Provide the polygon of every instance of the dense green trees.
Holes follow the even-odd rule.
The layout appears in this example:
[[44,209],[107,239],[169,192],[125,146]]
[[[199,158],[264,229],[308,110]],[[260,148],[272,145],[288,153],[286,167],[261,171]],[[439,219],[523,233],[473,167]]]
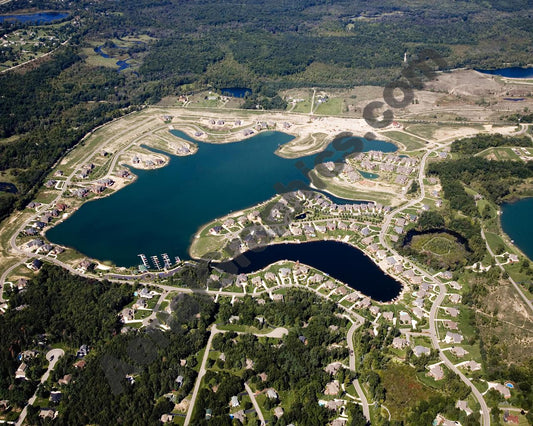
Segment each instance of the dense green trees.
[[429,164],[428,175],[436,175],[440,178],[444,192],[444,196],[449,200],[452,209],[459,210],[470,216],[479,216],[473,197],[466,193],[463,185],[467,185],[494,203],[501,203],[506,196],[510,194],[510,188],[524,179],[533,177],[533,162],[526,163],[510,161],[492,161],[477,157],[471,157]]
[[[78,347],[82,344],[94,345],[108,339],[119,331],[121,326],[118,320],[117,312],[132,299],[131,287],[92,280],[71,275],[62,269],[45,265],[34,279],[30,281],[26,290],[13,296],[10,300],[10,310],[4,315],[0,316],[0,393],[0,399],[9,399],[16,404],[25,402],[33,391],[42,371],[29,375],[33,382],[15,382],[14,374],[19,362],[16,357],[21,351],[38,347],[38,341],[45,343],[63,343],[72,347]],[[41,359],[28,361],[30,366],[42,368]]]
[[490,147],[513,146],[517,146],[526,147],[533,146],[533,141],[526,136],[507,137],[500,134],[480,134],[473,137],[459,140],[452,143],[451,148],[451,152],[467,155],[473,155]]

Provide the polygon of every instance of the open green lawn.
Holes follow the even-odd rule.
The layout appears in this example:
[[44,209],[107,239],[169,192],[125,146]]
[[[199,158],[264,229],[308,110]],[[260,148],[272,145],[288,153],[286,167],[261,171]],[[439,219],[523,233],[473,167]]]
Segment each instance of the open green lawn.
[[317,182],[324,186],[324,190],[336,196],[348,199],[357,200],[375,201],[384,205],[391,205],[391,200],[393,199],[393,195],[388,193],[375,191],[362,191],[354,189],[336,186],[331,182],[318,177],[316,172],[312,171],[310,175],[312,183],[318,186]]
[[297,103],[292,111],[292,112],[309,113],[310,113],[311,105],[311,101],[307,99],[305,100]]
[[343,113],[344,101],[342,98],[329,98],[328,101],[317,105],[315,101],[315,108],[314,113],[318,115],[338,115]]
[[494,253],[498,253],[498,249],[502,247],[506,250],[508,250],[507,249],[506,245],[503,240],[499,235],[489,232],[485,232],[486,239],[490,248],[492,249]]
[[520,157],[516,154],[513,151],[510,147],[492,147],[487,149],[476,154],[478,156],[489,159],[494,159],[500,161],[506,160],[510,160],[521,161]]
[[400,131],[389,131],[381,133],[391,139],[400,143],[405,146],[405,151],[410,151],[419,149],[424,147],[426,144],[425,140],[419,138]]

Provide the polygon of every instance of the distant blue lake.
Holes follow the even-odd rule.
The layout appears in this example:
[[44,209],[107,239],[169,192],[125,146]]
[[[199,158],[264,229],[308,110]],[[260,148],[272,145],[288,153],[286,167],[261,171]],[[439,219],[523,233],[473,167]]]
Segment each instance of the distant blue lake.
[[[124,60],[119,60],[115,63],[118,67],[117,72],[121,72],[125,69],[130,68],[130,64],[126,63],[132,58],[129,58]],[[103,46],[98,46],[94,48],[94,52],[99,54],[101,57],[106,58],[111,58],[111,56],[107,54],[102,50]]]
[[504,231],[525,254],[531,259],[533,259],[533,227],[530,226],[531,215],[533,211],[533,198],[526,198],[513,203],[507,203],[502,205],[501,225]]
[[39,24],[48,23],[56,21],[61,20],[69,16],[69,13],[51,12],[37,12],[35,13],[26,14],[4,15],[0,15],[0,23],[12,21],[13,22],[28,23]]
[[503,68],[491,70],[486,70],[476,69],[476,71],[487,74],[493,75],[497,75],[509,78],[533,78],[533,67],[528,68],[516,67],[510,67],[506,68]]
[[[240,210],[267,200],[285,188],[290,188],[290,182],[300,182],[304,187],[310,183],[305,170],[312,169],[315,163],[339,160],[346,151],[332,149],[333,142],[325,153],[321,153],[301,159],[284,159],[274,153],[277,148],[293,139],[290,135],[278,132],[263,132],[244,141],[225,144],[213,144],[195,141],[200,147],[195,155],[182,157],[172,156],[169,164],[165,167],[153,170],[134,170],[138,177],[136,181],[110,196],[85,204],[67,220],[47,232],[47,238],[52,242],[72,247],[93,258],[111,261],[118,266],[131,266],[139,264],[137,254],[158,255],[162,253],[187,258],[191,239],[201,226],[232,211]],[[385,142],[352,137],[355,149],[364,151],[380,149],[389,153],[397,149],[395,145]],[[172,130],[175,136],[194,141],[191,137],[178,130]],[[349,139],[344,138],[342,148],[347,150]]]
[[262,269],[273,263],[282,260],[288,260],[297,261],[320,270],[356,289],[376,300],[386,302],[396,298],[401,290],[401,285],[398,281],[383,273],[381,269],[359,249],[344,243],[333,241],[316,241],[300,244],[279,244],[268,246],[261,250],[254,250],[245,252],[231,262],[213,263],[212,265],[231,273],[237,274],[254,272]]
[[222,94],[222,95],[234,97],[239,98],[243,98],[248,95],[252,94],[252,90],[247,88],[239,88],[235,87],[233,88],[226,88],[220,89]]

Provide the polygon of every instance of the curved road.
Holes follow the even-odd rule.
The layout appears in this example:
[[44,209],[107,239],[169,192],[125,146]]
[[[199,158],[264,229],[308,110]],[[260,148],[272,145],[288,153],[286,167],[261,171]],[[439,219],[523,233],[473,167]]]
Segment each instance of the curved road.
[[[446,295],[446,286],[439,280],[415,265],[413,265],[413,269],[417,270],[422,275],[438,285],[440,292],[434,301],[430,311],[429,326],[429,333],[433,345],[439,352],[439,357],[449,369],[459,376],[462,381],[470,388],[473,394],[480,405],[482,414],[482,425],[486,426],[490,426],[490,412],[483,396],[469,379],[455,367],[453,363],[444,355],[440,348],[440,343],[437,336],[436,323],[437,312]],[[453,141],[438,145],[428,150],[423,156],[421,160],[418,181],[420,189],[420,196],[403,205],[393,210],[385,216],[379,236],[380,244],[394,255],[400,256],[386,241],[385,236],[394,216],[404,210],[422,202],[425,197],[425,189],[424,182],[426,163],[430,154],[452,144]]]
[[[47,381],[51,371],[53,370],[56,364],[60,357],[64,356],[64,351],[61,349],[52,349],[46,354],[46,358],[49,362],[48,368],[41,378],[40,385]],[[27,404],[22,411],[18,419],[17,418],[16,426],[20,426],[24,421],[27,415],[28,406],[33,405],[37,397],[37,389],[33,396],[29,400]]]

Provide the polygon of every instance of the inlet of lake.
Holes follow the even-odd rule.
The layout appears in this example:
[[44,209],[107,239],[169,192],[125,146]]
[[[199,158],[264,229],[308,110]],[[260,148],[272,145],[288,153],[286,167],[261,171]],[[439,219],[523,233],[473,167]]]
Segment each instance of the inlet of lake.
[[[143,253],[149,256],[167,253],[172,257],[187,258],[191,240],[201,226],[219,217],[254,205],[269,199],[291,183],[300,182],[304,187],[310,183],[306,171],[326,160],[335,161],[350,153],[374,150],[396,152],[396,146],[387,142],[347,136],[340,138],[342,151],[333,149],[335,143],[330,144],[324,152],[298,159],[286,159],[274,154],[278,147],[291,141],[293,136],[278,132],[264,132],[243,141],[223,144],[214,144],[196,141],[181,131],[173,130],[175,136],[197,143],[200,149],[192,156],[168,156],[172,159],[166,167],[153,170],[136,170],[137,180],[114,194],[82,205],[70,218],[49,230],[46,235],[51,242],[72,247],[89,257],[109,261],[120,266],[132,266],[139,263],[138,254]],[[358,276],[361,269],[374,268],[374,263],[363,255],[356,262],[352,262],[354,276]],[[332,262],[329,266],[321,264],[323,271],[335,276],[337,261],[326,252],[321,255]],[[384,274],[377,270],[374,282],[384,280]]]
[[487,74],[501,76],[509,78],[533,78],[533,67],[528,68],[518,67],[506,67],[508,68],[503,68],[491,70],[485,70],[477,69],[476,71]]
[[330,276],[347,284],[351,287],[378,301],[389,301],[395,298],[401,290],[401,284],[391,277],[383,273],[380,268],[359,250],[350,245],[335,241],[315,241],[299,244],[275,244],[259,250],[248,251],[229,262],[213,263],[213,265],[227,272],[235,274],[254,272],[282,259],[296,261],[312,266],[324,272],[329,272]]
[[502,207],[501,224],[504,231],[525,254],[531,259],[533,259],[533,229],[530,225],[531,213],[533,210],[533,198],[526,198],[515,202],[503,204]]

